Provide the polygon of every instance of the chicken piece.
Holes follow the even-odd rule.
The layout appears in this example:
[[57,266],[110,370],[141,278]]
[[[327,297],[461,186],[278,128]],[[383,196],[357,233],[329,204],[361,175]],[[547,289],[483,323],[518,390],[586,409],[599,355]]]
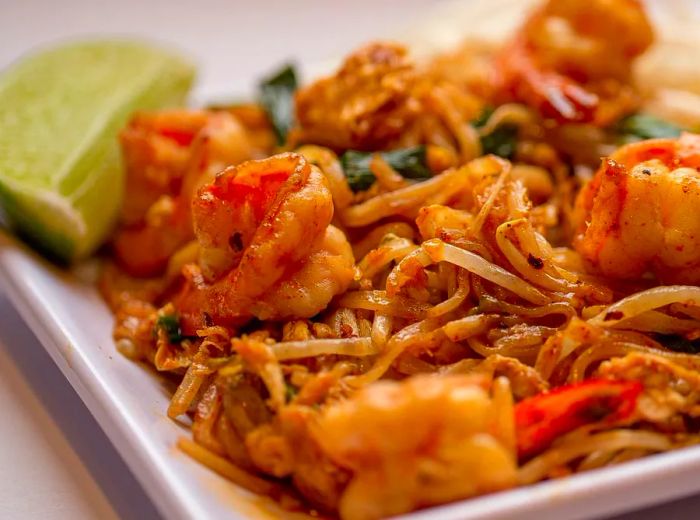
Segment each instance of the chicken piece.
[[246,447],[251,458],[258,469],[268,474],[278,477],[291,477],[295,486],[313,506],[325,512],[332,513],[336,511],[343,491],[349,479],[349,472],[335,464],[321,449],[318,442],[310,432],[311,426],[318,416],[318,412],[306,406],[289,405],[283,408],[272,424],[261,426],[247,435],[245,441]]
[[351,471],[352,477],[340,500],[339,509],[341,518],[350,520],[371,519],[400,514],[422,507],[455,500],[514,486],[516,478],[515,451],[501,440],[495,425],[500,414],[512,414],[512,408],[496,406],[487,392],[485,379],[472,376],[449,376],[419,375],[400,382],[381,381],[366,387],[349,399],[326,409],[314,429],[315,436],[323,451],[338,465]]
[[549,0],[531,15],[510,43],[505,46],[496,60],[497,77],[506,96],[525,103],[540,111],[544,116],[554,118],[562,122],[590,122],[604,126],[633,110],[638,102],[634,90],[629,87],[632,61],[651,45],[653,38],[652,28],[639,0]]
[[611,359],[602,363],[597,372],[600,376],[618,380],[642,382],[644,389],[639,398],[638,411],[642,418],[650,422],[660,424],[668,428],[673,428],[673,419],[681,415],[700,417],[700,376],[696,371],[689,369],[661,356],[643,353],[631,353],[624,357]]
[[176,305],[189,330],[211,320],[218,324],[241,323],[253,317],[268,319],[310,317],[324,309],[333,296],[344,291],[352,280],[354,260],[351,249],[343,233],[329,225],[333,215],[333,201],[324,175],[298,154],[286,153],[258,161],[250,161],[226,170],[211,183],[200,189],[193,203],[193,216],[195,232],[200,247],[199,268],[191,266],[186,273],[187,283],[176,300]]
[[154,326],[157,318],[156,308],[152,304],[136,299],[124,301],[115,311],[115,324],[113,335],[117,348],[122,354],[131,359],[138,360],[144,359],[153,360],[155,353],[155,347],[153,339]]
[[475,136],[468,123],[477,117],[481,110],[481,102],[453,84],[439,80],[418,69],[408,57],[406,48],[396,43],[376,42],[363,47],[349,56],[335,75],[323,78],[296,93],[296,113],[299,126],[296,130],[295,142],[310,142],[337,150],[355,149],[372,151],[421,144],[434,144],[459,149],[464,160],[472,159],[474,150],[469,136]]
[[408,59],[406,48],[396,44],[373,43],[363,48],[348,57],[336,75],[322,79],[299,91],[296,96],[296,113],[306,141],[328,146],[337,149],[351,148],[360,149],[381,149],[399,136],[405,126],[416,117],[416,107],[410,107],[410,89],[416,81],[413,63]]
[[582,189],[577,198],[574,218],[577,230],[574,246],[594,268],[610,278],[634,279],[651,270],[663,283],[700,284],[700,221],[697,217],[697,208],[700,203],[700,136],[686,133],[678,139],[661,139],[644,141],[623,146],[605,161],[592,181]]
[[514,358],[503,356],[499,354],[493,354],[484,359],[464,359],[442,368],[442,373],[449,374],[482,374],[492,380],[499,376],[506,377],[510,383],[513,395],[517,400],[543,393],[549,389],[549,385],[535,369]]
[[[140,198],[138,183],[147,184],[154,170],[162,176],[170,175],[169,181],[178,187],[161,191],[160,196],[150,204],[142,221],[128,226],[119,231],[114,242],[115,256],[125,270],[134,276],[151,276],[161,274],[169,258],[182,246],[194,238],[190,213],[191,199],[199,186],[212,180],[214,176],[227,166],[237,164],[255,155],[255,150],[249,142],[244,128],[231,114],[224,112],[212,112],[204,114],[204,122],[194,138],[184,132],[167,131],[177,136],[179,164],[171,163],[161,166],[157,160],[151,165],[147,158],[142,158],[142,164],[128,168],[128,177],[133,179],[127,190],[126,203],[133,197]],[[128,157],[138,153],[123,143],[127,163],[136,161]],[[157,113],[151,117],[157,120],[165,115]],[[184,112],[182,117],[188,120],[193,117]],[[176,145],[172,144],[166,149],[171,152]],[[158,188],[152,182],[152,188]]]

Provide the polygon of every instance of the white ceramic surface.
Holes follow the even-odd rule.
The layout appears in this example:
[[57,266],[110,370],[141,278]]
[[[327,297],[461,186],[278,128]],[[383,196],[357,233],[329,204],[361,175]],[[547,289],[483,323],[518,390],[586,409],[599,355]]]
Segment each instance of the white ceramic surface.
[[[4,234],[0,238],[0,280],[8,296],[80,396],[165,518],[232,518],[264,518],[281,514],[274,505],[237,488],[186,457],[174,448],[177,437],[188,434],[185,427],[166,418],[168,393],[161,380],[145,368],[129,361],[115,352],[111,337],[112,320],[108,310],[89,281],[80,281],[92,269],[83,269],[79,276],[58,270]],[[412,518],[451,519],[502,519],[583,518],[613,514],[700,491],[700,450],[700,446],[654,456],[617,466],[415,513]]]
[[[6,293],[99,423],[161,512],[166,518],[200,518],[263,517],[279,513],[275,507],[249,495],[195,463],[173,448],[177,436],[188,435],[186,428],[166,419],[168,392],[162,382],[148,370],[125,359],[115,352],[111,338],[111,316],[90,283],[53,267],[4,234],[0,239],[0,280]],[[640,507],[700,490],[700,448],[691,448],[569,478],[415,513],[412,518],[581,518],[604,515]],[[225,80],[209,62],[200,94],[223,93]],[[437,35],[445,42],[465,25],[452,23],[453,29],[446,29]],[[259,72],[255,58],[248,56],[249,67],[243,71],[248,76]],[[333,55],[310,48],[306,54],[316,59]],[[439,46],[433,30],[423,37]],[[209,35],[204,43],[216,48],[216,39]],[[241,90],[241,78],[236,78],[238,84],[234,90]],[[32,15],[30,2],[25,14]],[[195,39],[195,33],[184,38]],[[0,56],[10,60],[14,55]],[[321,27],[318,38],[324,37]]]

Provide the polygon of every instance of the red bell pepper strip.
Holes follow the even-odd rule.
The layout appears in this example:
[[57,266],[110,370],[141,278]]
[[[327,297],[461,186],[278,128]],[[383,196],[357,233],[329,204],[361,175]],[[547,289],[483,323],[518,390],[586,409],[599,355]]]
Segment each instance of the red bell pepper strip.
[[624,420],[631,416],[636,407],[637,399],[643,387],[638,381],[618,381],[593,379],[579,383],[560,387],[550,392],[539,394],[519,402],[515,408],[515,419],[518,454],[520,459],[527,459],[546,449],[556,438],[586,424],[599,423],[612,423]]

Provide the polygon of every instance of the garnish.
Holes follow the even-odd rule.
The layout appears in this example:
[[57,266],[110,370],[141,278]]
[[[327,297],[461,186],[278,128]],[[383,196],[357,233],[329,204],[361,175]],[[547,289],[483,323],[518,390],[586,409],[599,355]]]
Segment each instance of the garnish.
[[[417,180],[424,180],[432,177],[432,173],[427,165],[427,155],[425,145],[418,146],[378,153],[385,162],[405,178]],[[374,152],[364,152],[353,150],[347,150],[341,158],[341,163],[350,188],[355,192],[367,190],[374,183],[376,179],[370,168]]]
[[293,65],[287,64],[276,73],[264,79],[259,85],[260,95],[260,102],[267,114],[272,124],[279,145],[284,144],[289,130],[293,127],[295,119],[294,114],[294,94],[298,86],[297,75]]

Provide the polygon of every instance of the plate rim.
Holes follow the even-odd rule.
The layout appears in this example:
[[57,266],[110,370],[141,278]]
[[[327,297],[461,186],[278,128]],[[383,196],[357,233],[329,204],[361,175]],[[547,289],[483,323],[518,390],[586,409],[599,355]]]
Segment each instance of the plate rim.
[[[130,415],[82,353],[82,349],[90,346],[74,344],[65,327],[51,310],[51,299],[45,301],[32,285],[23,280],[19,268],[24,264],[50,272],[54,268],[35,253],[0,231],[0,278],[0,284],[9,300],[84,403],[158,510],[166,518],[205,518],[209,516],[205,506],[188,493],[178,491],[181,481],[165,457],[175,455],[174,450],[165,456],[148,443],[142,442],[144,430]],[[700,445],[674,450],[613,466],[424,509],[401,516],[407,520],[507,519],[516,514],[519,519],[567,518],[571,520],[617,514],[676,499],[700,491],[700,481],[697,477],[700,466]],[[70,345],[70,356],[61,345]],[[188,459],[189,463],[202,467],[196,461]],[[232,516],[237,516],[235,509],[231,509]]]

